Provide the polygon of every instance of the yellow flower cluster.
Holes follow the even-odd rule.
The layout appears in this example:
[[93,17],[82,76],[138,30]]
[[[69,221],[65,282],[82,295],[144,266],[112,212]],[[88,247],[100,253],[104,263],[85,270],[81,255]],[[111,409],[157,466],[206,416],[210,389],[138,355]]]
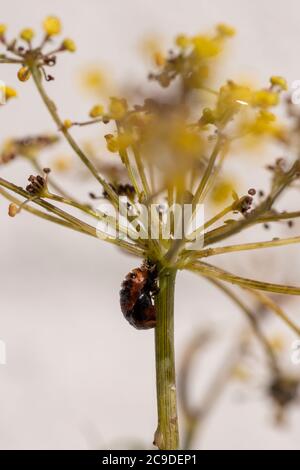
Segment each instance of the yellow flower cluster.
[[214,124],[219,128],[223,128],[234,116],[234,115],[244,107],[247,109],[252,108],[253,110],[257,109],[260,111],[253,129],[258,129],[262,123],[271,122],[269,118],[272,114],[268,112],[269,108],[277,106],[280,100],[280,92],[286,88],[286,81],[281,77],[271,77],[270,81],[272,85],[268,88],[255,90],[247,86],[238,84],[230,80],[225,85],[221,87],[217,97],[216,106],[213,108],[204,108],[200,122],[204,126],[208,124]]
[[150,78],[158,81],[163,87],[167,87],[177,76],[181,77],[186,87],[192,89],[197,88],[201,88],[203,84],[210,74],[211,60],[217,56],[222,52],[224,44],[224,40],[236,34],[233,28],[225,24],[221,24],[216,27],[216,32],[211,35],[205,35],[201,34],[193,36],[179,35],[174,42],[179,49],[179,54],[172,53],[166,58],[161,54],[157,56],[156,65],[162,68],[158,74],[151,74]]
[[259,136],[265,135],[272,136],[279,139],[284,139],[284,130],[282,126],[278,124],[277,120],[276,115],[270,112],[265,110],[261,110],[258,114],[253,122],[249,124],[248,128],[249,132],[253,133],[254,135]]
[[128,109],[128,105],[126,100],[122,98],[111,97],[107,113],[104,113],[104,106],[100,104],[97,104],[92,107],[88,115],[93,119],[99,118],[99,117],[103,116],[103,120],[108,122],[110,120],[120,121],[126,116]]

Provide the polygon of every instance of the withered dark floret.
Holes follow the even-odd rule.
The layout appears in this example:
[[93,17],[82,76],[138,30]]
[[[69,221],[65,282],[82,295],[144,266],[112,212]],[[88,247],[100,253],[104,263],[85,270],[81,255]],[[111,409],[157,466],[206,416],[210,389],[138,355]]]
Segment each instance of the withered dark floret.
[[235,202],[232,207],[233,211],[235,211],[245,214],[251,209],[253,201],[253,197],[249,195],[245,195]]
[[[127,184],[110,184],[111,188],[114,189],[119,196],[125,196],[132,201],[135,199],[136,195],[136,193],[134,188],[132,185],[125,183]],[[108,193],[105,191],[103,191],[103,197],[107,198],[108,197]]]
[[52,171],[48,168],[44,168],[43,172],[44,170],[45,177],[40,175],[36,176],[32,175],[27,179],[30,183],[26,188],[27,192],[34,196],[44,196],[48,193],[47,184],[47,175]]
[[299,398],[299,393],[300,379],[295,377],[287,376],[278,376],[272,380],[269,386],[268,390],[270,395],[275,402],[281,407],[285,407],[295,401]]

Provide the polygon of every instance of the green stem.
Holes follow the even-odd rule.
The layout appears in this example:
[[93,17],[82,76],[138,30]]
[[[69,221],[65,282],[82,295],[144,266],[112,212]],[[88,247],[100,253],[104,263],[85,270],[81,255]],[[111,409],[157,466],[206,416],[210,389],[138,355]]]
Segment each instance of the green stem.
[[187,265],[186,268],[192,271],[198,272],[200,274],[206,277],[218,279],[246,288],[288,295],[300,295],[300,287],[278,284],[259,281],[238,276],[212,265],[198,261],[199,262],[194,262]]
[[54,102],[50,99],[45,90],[42,83],[42,79],[40,71],[35,65],[31,66],[31,71],[35,84],[40,95],[43,101],[54,121],[63,134],[66,139],[71,147],[91,173],[102,186],[108,194],[111,201],[117,208],[118,204],[118,196],[108,183],[104,180],[92,163],[82,150],[68,131],[63,124],[63,123],[58,114],[56,106]]
[[155,436],[154,443],[160,450],[175,450],[179,448],[179,438],[177,408],[176,378],[175,373],[174,334],[174,295],[176,271],[169,269],[163,269],[159,275],[159,292],[156,299],[157,323],[155,330],[156,370],[157,398],[158,424]]

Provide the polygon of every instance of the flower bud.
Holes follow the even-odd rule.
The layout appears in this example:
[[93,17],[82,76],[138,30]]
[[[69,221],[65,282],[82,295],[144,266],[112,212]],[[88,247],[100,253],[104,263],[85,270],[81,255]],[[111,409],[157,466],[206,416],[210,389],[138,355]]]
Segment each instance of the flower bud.
[[61,24],[60,19],[54,16],[47,16],[43,22],[43,28],[47,36],[54,36],[60,34],[61,30]]

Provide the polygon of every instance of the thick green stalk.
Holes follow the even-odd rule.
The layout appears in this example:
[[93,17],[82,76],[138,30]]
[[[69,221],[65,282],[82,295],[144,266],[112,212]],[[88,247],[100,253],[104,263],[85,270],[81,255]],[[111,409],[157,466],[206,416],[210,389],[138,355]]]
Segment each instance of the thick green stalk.
[[157,323],[155,330],[156,370],[157,397],[158,425],[155,435],[154,443],[160,450],[175,450],[179,448],[179,438],[177,408],[176,378],[175,373],[174,334],[174,295],[176,270],[164,269],[159,273],[159,292],[156,299]]

